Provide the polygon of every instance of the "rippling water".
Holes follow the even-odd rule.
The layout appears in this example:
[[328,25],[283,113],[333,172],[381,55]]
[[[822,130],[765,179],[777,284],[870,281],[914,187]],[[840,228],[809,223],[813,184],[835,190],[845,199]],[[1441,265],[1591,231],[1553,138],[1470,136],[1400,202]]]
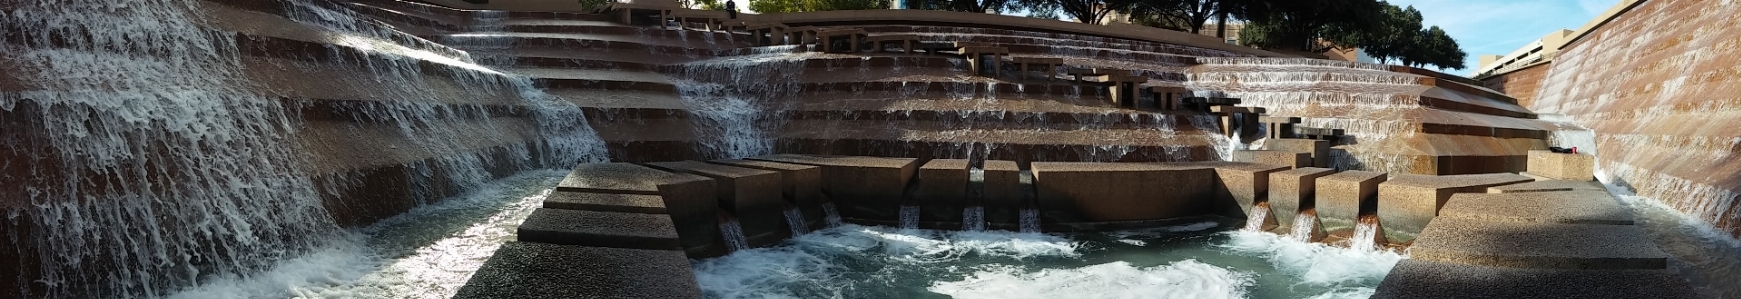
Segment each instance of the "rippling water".
[[741,251],[725,257],[695,261],[697,277],[707,298],[1239,298],[1366,298],[1402,255],[1388,252],[1366,252],[1296,241],[1269,233],[1226,231],[1210,222],[1183,226],[1139,231],[1059,235],[999,231],[953,232],[844,225],[791,239],[782,246]]

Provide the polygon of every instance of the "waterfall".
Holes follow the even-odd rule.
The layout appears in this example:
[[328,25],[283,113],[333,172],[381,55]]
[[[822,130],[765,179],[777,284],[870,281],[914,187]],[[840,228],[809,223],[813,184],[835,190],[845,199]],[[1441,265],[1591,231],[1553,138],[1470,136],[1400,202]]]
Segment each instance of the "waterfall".
[[1356,223],[1352,237],[1350,241],[1349,247],[1354,250],[1370,252],[1379,250],[1381,244],[1377,244],[1375,240],[1379,237],[1380,228],[1378,224],[1365,221],[1360,221]]
[[779,103],[796,94],[801,86],[799,77],[803,72],[804,58],[813,54],[792,54],[781,51],[766,53],[724,57],[683,64],[672,80],[690,113],[698,117],[695,130],[702,138],[714,157],[737,158],[771,154],[777,137],[770,134],[778,123],[767,123],[780,119],[771,115],[779,107],[768,107],[773,103]]
[[983,206],[971,206],[965,208],[963,211],[963,217],[962,230],[969,231],[982,231],[986,229],[985,212]]
[[[210,20],[197,0],[120,0],[16,3],[0,19],[0,52],[7,53],[11,77],[34,80],[17,91],[0,92],[0,118],[21,124],[0,133],[10,144],[0,155],[23,157],[23,166],[2,166],[40,179],[14,181],[33,193],[1,202],[0,232],[11,241],[0,252],[19,253],[7,259],[32,267],[1,269],[0,285],[45,286],[43,294],[24,288],[0,290],[0,297],[49,298],[161,297],[219,277],[246,277],[342,237],[337,217],[360,203],[322,200],[366,183],[361,176],[328,169],[307,149],[303,136],[313,124],[294,114],[301,109],[328,107],[358,124],[391,128],[433,159],[405,163],[409,192],[419,204],[480,184],[492,177],[485,167],[506,166],[517,169],[560,167],[602,156],[603,146],[574,105],[549,99],[522,78],[512,78],[473,64],[465,54],[357,18],[353,12],[316,5],[327,2],[291,1],[286,8],[291,19],[336,32],[328,51],[362,52],[361,61],[336,61],[375,78],[382,100],[357,103],[328,103],[262,94],[260,81],[251,83],[236,33],[209,28]],[[493,122],[483,105],[434,104],[428,100],[447,97],[421,85],[428,71],[432,80],[457,80],[469,96],[524,100],[542,138],[501,149],[509,161],[472,151],[458,142],[474,132],[453,129],[463,124]]]
[[1254,205],[1248,214],[1248,218],[1243,230],[1248,231],[1263,231],[1263,227],[1268,219],[1270,210],[1267,205],[1259,204],[1261,205]]
[[1317,220],[1315,215],[1304,213],[1297,215],[1289,233],[1289,237],[1294,240],[1304,242],[1310,242],[1314,236],[1313,235],[1317,228]]
[[900,207],[899,214],[899,227],[903,229],[917,229],[919,225],[920,211],[920,206],[904,205]]
[[825,220],[829,227],[840,227],[843,223],[840,215],[835,204],[831,202],[821,204],[825,215]]
[[747,239],[739,223],[735,218],[719,224],[720,231],[722,240],[731,252],[735,252],[749,249]]
[[1039,210],[1031,208],[1025,208],[1019,211],[1019,232],[1026,233],[1038,233],[1042,232],[1042,227]]
[[787,209],[783,212],[784,216],[793,236],[799,236],[808,233],[808,228],[801,210],[794,206],[793,208]]

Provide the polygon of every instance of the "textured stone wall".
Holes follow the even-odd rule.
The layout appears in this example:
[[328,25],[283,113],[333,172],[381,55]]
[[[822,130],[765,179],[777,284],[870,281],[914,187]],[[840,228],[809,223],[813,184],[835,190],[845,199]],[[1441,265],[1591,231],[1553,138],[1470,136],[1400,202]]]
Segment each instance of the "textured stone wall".
[[1530,107],[1534,104],[1542,81],[1546,76],[1551,64],[1539,64],[1482,80],[1483,85],[1489,89],[1504,93],[1516,99],[1521,106]]
[[1552,65],[1531,108],[1542,113],[1560,113],[1593,130],[1601,173],[1635,187],[1641,196],[1650,197],[1709,222],[1721,230],[1741,236],[1741,205],[1734,205],[1737,190],[1741,190],[1741,160],[1735,157],[1741,150],[1741,131],[1732,129],[1741,119],[1741,83],[1741,59],[1734,54],[1741,46],[1741,22],[1733,17],[1741,13],[1741,3],[1730,1],[1662,0],[1643,3],[1569,45]]

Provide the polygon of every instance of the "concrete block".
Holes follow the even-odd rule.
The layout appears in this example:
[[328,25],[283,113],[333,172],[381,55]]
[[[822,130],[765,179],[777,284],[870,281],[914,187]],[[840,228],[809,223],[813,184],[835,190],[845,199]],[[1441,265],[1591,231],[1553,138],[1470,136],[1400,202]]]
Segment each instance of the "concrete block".
[[1330,160],[1329,154],[1330,146],[1330,141],[1311,139],[1301,139],[1283,138],[1281,139],[1269,139],[1263,142],[1265,149],[1270,150],[1309,153],[1311,162],[1309,167],[1328,168]]
[[959,222],[962,217],[962,210],[968,201],[969,169],[970,161],[965,159],[935,159],[927,162],[918,169],[916,187],[911,197],[920,208],[922,214],[921,221]]
[[1318,178],[1336,173],[1333,169],[1308,167],[1274,172],[1270,174],[1269,202],[1271,209],[1271,213],[1282,227],[1291,227],[1299,213],[1314,207],[1316,195],[1316,182]]
[[1417,259],[1404,259],[1393,268],[1380,284],[1371,298],[1380,299],[1405,298],[1411,299],[1454,298],[1530,298],[1553,299],[1614,298],[1616,299],[1701,298],[1681,277],[1667,270],[1595,270],[1503,268],[1425,261]]
[[1594,178],[1595,157],[1588,154],[1575,154],[1555,153],[1545,150],[1529,150],[1526,171],[1533,174],[1559,180],[1589,181]]
[[1267,150],[1239,150],[1234,152],[1234,161],[1243,162],[1285,166],[1291,169],[1299,167],[1308,167],[1312,165],[1311,153],[1306,153],[1291,151]]
[[836,204],[842,217],[847,218],[878,220],[898,220],[898,208],[906,186],[916,174],[917,166],[916,159],[849,156],[816,156],[782,154],[748,158],[752,160],[822,166],[822,183],[824,195],[833,200]]
[[1488,187],[1487,193],[1518,193],[1541,192],[1574,191],[1606,191],[1606,187],[1602,186],[1600,182],[1590,181],[1548,180],[1537,179],[1538,181],[1525,183]]
[[735,215],[751,246],[761,246],[775,244],[790,236],[791,230],[787,227],[784,215],[785,202],[782,198],[782,175],[777,172],[690,161],[648,163],[652,167],[670,171],[688,173],[704,176],[714,180],[719,208]]
[[556,209],[630,213],[665,214],[667,213],[663,198],[655,195],[621,194],[570,192],[553,192],[543,203],[544,208]]
[[1120,221],[1153,220],[1214,214],[1214,200],[1218,183],[1213,169],[1199,166],[1186,166],[1162,164],[1056,162],[1033,162],[1032,166],[1041,209],[1051,213],[1061,209],[1072,211],[1084,221]]
[[1610,194],[1605,191],[1566,191],[1560,192],[1498,193],[1464,193],[1453,195],[1449,202],[1440,210],[1439,218],[1457,217],[1482,220],[1579,224],[1600,224],[1629,225],[1634,224],[1634,217]]
[[1445,218],[1435,221],[1422,231],[1410,249],[1411,258],[1419,260],[1498,267],[1576,269],[1666,269],[1668,255],[1660,250],[1640,226],[1632,225],[1574,224],[1480,220],[1465,218]]
[[[1407,174],[1395,175],[1379,186],[1379,201],[1376,207],[1381,224],[1387,232],[1410,234],[1419,233],[1438,213],[1439,209],[1443,207],[1454,193],[1485,193],[1489,187],[1527,182],[1532,182],[1531,178],[1509,173],[1491,173],[1487,174],[1453,175],[1440,176]],[[1409,240],[1391,240],[1397,242],[1405,242]]]
[[1316,186],[1315,210],[1320,219],[1332,219],[1352,223],[1358,220],[1358,216],[1364,213],[1368,214],[1376,212],[1376,207],[1378,199],[1378,186],[1388,179],[1388,175],[1382,172],[1360,171],[1346,171],[1321,177],[1315,182]]
[[596,299],[617,298],[701,298],[701,293],[688,260],[681,251],[610,248],[521,242],[510,242],[502,245],[466,283],[453,298],[460,299],[517,298],[539,299],[574,298]]
[[1237,204],[1237,214],[1224,214],[1230,216],[1247,216],[1251,211],[1253,206],[1269,200],[1270,175],[1274,172],[1291,169],[1285,166],[1253,163],[1227,162],[1211,163],[1210,166],[1215,169],[1219,180],[1224,189],[1218,193],[1221,202],[1231,202]]
[[706,256],[717,239],[719,210],[715,182],[708,178],[691,174],[667,172],[643,166],[626,163],[589,163],[578,165],[558,186],[556,192],[575,192],[643,195],[657,195],[663,199],[666,212],[681,238],[682,247],[694,257]]
[[780,172],[782,179],[782,188],[783,198],[789,203],[797,207],[810,225],[812,230],[821,228],[827,224],[823,221],[824,216],[821,210],[821,204],[824,199],[821,194],[821,186],[822,168],[818,166],[752,160],[730,159],[708,161],[710,163]]
[[518,228],[517,233],[519,241],[566,245],[659,250],[682,250],[675,226],[668,216],[659,214],[625,213],[574,210],[546,209],[541,208],[533,211]]
[[987,160],[984,162],[985,180],[985,186],[984,203],[989,206],[998,206],[1019,207],[1022,203],[1024,194],[1020,181],[1020,170],[1017,163],[1013,161]]

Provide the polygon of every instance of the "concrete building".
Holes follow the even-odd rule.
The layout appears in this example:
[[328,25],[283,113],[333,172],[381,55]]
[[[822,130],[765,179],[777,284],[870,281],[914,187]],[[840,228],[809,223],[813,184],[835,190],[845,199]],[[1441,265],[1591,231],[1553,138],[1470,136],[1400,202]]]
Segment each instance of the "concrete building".
[[1469,75],[1475,79],[1489,75],[1508,72],[1541,63],[1546,63],[1551,60],[1560,49],[1575,36],[1575,32],[1567,29],[1561,29],[1550,33],[1537,40],[1523,46],[1504,56],[1492,54],[1480,55],[1478,67]]

